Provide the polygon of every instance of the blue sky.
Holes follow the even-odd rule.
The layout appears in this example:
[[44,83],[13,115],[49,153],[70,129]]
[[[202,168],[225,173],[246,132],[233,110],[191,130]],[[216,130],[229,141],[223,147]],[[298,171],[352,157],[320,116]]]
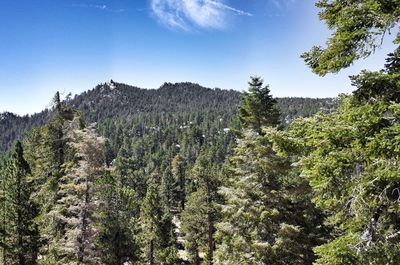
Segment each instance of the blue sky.
[[319,77],[311,73],[299,56],[316,44],[323,44],[330,34],[324,24],[318,20],[316,9],[312,0],[106,0],[0,0],[0,111],[10,111],[20,114],[37,112],[45,108],[56,91],[80,93],[110,79],[145,88],[156,88],[165,82],[191,81],[206,86],[227,89],[245,90],[250,75],[261,75],[270,86],[273,96],[332,97],[352,90],[347,76],[358,73],[362,69],[382,69],[385,54],[391,50],[391,45],[386,45],[373,56],[357,63],[339,74]]

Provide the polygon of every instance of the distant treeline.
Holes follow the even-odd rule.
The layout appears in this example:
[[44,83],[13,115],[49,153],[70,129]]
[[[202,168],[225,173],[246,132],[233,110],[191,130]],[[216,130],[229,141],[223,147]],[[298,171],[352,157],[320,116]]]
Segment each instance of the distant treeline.
[[[167,113],[189,113],[218,111],[226,113],[231,119],[239,103],[242,93],[232,90],[210,89],[191,83],[166,83],[158,89],[144,89],[111,81],[106,83],[100,84],[93,89],[71,98],[67,98],[68,105],[82,112],[88,123],[96,122],[100,124],[109,119],[134,119],[144,115],[148,117],[156,116]],[[43,125],[54,115],[52,111],[46,109],[41,112],[33,115],[19,116],[9,112],[0,114],[0,152],[8,151],[15,139],[22,139],[33,128]],[[320,111],[328,112],[336,108],[338,104],[336,100],[331,98],[324,98],[320,99],[291,97],[277,99],[282,121],[289,123],[296,117],[309,117]]]

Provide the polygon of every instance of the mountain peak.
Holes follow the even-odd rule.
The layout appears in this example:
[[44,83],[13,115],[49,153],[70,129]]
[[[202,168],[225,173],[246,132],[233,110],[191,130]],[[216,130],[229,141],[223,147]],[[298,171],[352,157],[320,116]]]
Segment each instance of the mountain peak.
[[114,79],[110,79],[109,81],[105,83],[108,87],[112,90],[116,88],[116,83],[112,80]]

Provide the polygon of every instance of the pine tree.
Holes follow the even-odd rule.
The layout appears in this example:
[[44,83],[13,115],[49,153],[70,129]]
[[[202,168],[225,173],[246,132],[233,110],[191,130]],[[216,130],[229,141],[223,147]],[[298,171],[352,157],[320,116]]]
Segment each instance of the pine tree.
[[354,98],[357,99],[359,104],[366,103],[371,103],[378,100],[391,101],[400,102],[400,48],[396,48],[395,52],[389,54],[386,60],[385,68],[380,71],[372,71],[364,70],[358,75],[350,77],[352,81],[352,85],[357,88],[353,93]]
[[268,86],[263,86],[263,80],[259,77],[253,76],[249,82],[249,88],[242,98],[242,104],[239,108],[239,117],[245,128],[250,128],[261,134],[263,126],[271,126],[279,124],[279,112],[276,107],[277,101],[270,95],[270,91]]
[[157,244],[160,236],[160,232],[162,215],[162,209],[159,203],[160,200],[157,189],[154,183],[150,183],[147,190],[146,195],[142,204],[141,211],[141,221],[143,228],[143,240],[145,244],[145,258],[146,264],[151,265],[155,265],[155,252],[158,246]]
[[188,199],[187,206],[185,210],[182,213],[181,217],[182,221],[182,225],[181,229],[184,234],[184,244],[187,257],[191,264],[199,265],[201,263],[200,252],[202,257],[204,257],[204,251],[206,251],[207,239],[208,226],[207,221],[207,216],[212,210],[207,200],[207,196],[202,188],[198,191],[191,193]]
[[176,198],[175,185],[175,180],[173,174],[172,174],[170,166],[169,165],[164,167],[160,171],[163,172],[162,177],[160,190],[162,197],[162,198],[166,205],[169,209],[176,206],[175,201],[176,203],[175,196]]
[[[364,70],[358,75],[351,78],[357,89],[352,96],[341,98],[341,105],[338,111],[328,115],[321,115],[309,120],[300,119],[292,124],[288,132],[277,137],[276,146],[285,152],[294,152],[299,158],[299,163],[303,176],[308,179],[315,195],[314,202],[328,214],[326,222],[334,227],[331,241],[318,247],[314,250],[319,257],[315,264],[397,264],[400,258],[399,245],[399,213],[398,208],[399,188],[397,160],[398,155],[397,143],[399,122],[397,117],[399,97],[399,48],[392,53],[388,55],[385,69],[375,72]],[[325,21],[332,30],[332,36],[327,42],[326,48],[316,47],[302,56],[314,72],[320,75],[338,71],[351,65],[354,61],[368,56],[381,45],[387,32],[399,26],[400,5],[399,1],[371,1],[365,0],[357,1],[319,0],[316,6],[320,8],[320,19]],[[399,45],[400,35],[398,31],[394,43]]]
[[186,186],[185,165],[185,159],[179,154],[177,154],[172,161],[172,173],[174,176],[177,183],[177,188],[178,202],[181,210],[184,210],[186,197]]
[[330,241],[315,248],[318,258],[315,264],[397,264],[400,257],[400,214],[398,204],[399,193],[398,142],[400,133],[398,118],[400,111],[398,103],[390,102],[383,100],[360,104],[357,98],[349,96],[342,98],[342,104],[338,111],[331,114],[321,114],[311,119],[299,119],[292,124],[288,132],[276,134],[276,148],[285,153],[295,153],[299,157],[298,164],[301,170],[301,175],[308,180],[313,189],[314,201],[327,215],[325,222],[333,227]]
[[278,113],[275,106],[276,102],[269,94],[268,88],[262,88],[262,80],[253,77],[250,83],[253,92],[244,96],[243,105],[239,108],[240,116],[244,126],[239,143],[230,159],[230,175],[227,185],[220,188],[220,192],[224,197],[226,201],[222,206],[222,221],[217,224],[217,237],[218,241],[216,253],[214,260],[216,264],[312,264],[315,258],[312,250],[318,243],[318,238],[320,234],[321,220],[316,209],[312,205],[310,195],[310,188],[306,182],[301,180],[297,171],[290,166],[290,158],[281,157],[273,150],[269,137],[264,134],[272,127],[278,124]]
[[184,239],[185,247],[191,261],[198,264],[200,261],[199,253],[203,253],[204,264],[212,264],[215,242],[214,238],[215,226],[218,216],[218,211],[216,207],[216,203],[221,203],[221,196],[217,195],[218,188],[220,185],[219,174],[219,170],[216,165],[212,166],[212,160],[210,154],[202,154],[197,159],[192,171],[191,178],[195,185],[195,192],[192,192],[188,198],[187,207],[182,213],[182,231],[185,235]]
[[3,264],[16,264],[20,265],[31,264],[36,264],[38,248],[38,233],[34,220],[37,214],[37,207],[32,201],[30,197],[32,191],[29,178],[31,174],[31,169],[24,157],[24,152],[21,142],[17,141],[12,155],[5,165],[2,171],[2,179],[3,209],[1,214],[3,222],[3,238],[2,242],[3,250]]
[[104,169],[104,139],[96,135],[93,129],[89,128],[83,129],[76,129],[70,132],[71,146],[75,154],[75,159],[66,165],[66,174],[60,178],[58,194],[58,198],[50,214],[63,226],[61,235],[53,240],[50,244],[49,248],[51,249],[55,264],[101,264],[100,257],[100,253],[96,245],[98,236],[98,231],[95,226],[96,222],[96,210],[100,204],[95,185],[96,180],[99,179]]
[[132,189],[136,194],[138,200],[142,200],[145,195],[147,183],[146,184],[145,163],[145,157],[143,157],[143,150],[145,147],[140,145],[144,144],[138,141],[134,141],[131,143],[130,141],[126,141],[121,147],[118,154],[117,158],[115,162],[115,171],[118,177],[121,187],[125,187],[127,189]]
[[1,183],[0,192],[0,199],[1,205],[0,204],[1,209],[0,214],[1,221],[0,219],[1,224],[0,233],[0,241],[1,253],[0,260],[3,265],[5,262],[5,257],[7,253],[6,234],[7,229],[6,228],[7,222],[7,218],[6,214],[7,210],[6,195],[5,191],[6,189],[6,174],[5,170],[6,166],[6,160],[4,156],[0,154],[0,185]]
[[[53,217],[54,207],[58,199],[59,183],[60,179],[65,173],[65,163],[71,160],[73,156],[70,149],[67,144],[68,140],[66,134],[75,114],[75,112],[68,107],[65,102],[61,102],[59,93],[56,93],[53,101],[54,105],[53,112],[54,114],[52,120],[44,126],[36,129],[32,131],[28,138],[27,151],[28,160],[32,168],[32,178],[33,196],[36,202],[40,207],[39,214],[36,219],[40,234],[40,253],[38,261],[39,264],[46,264],[46,262],[54,262],[57,258],[53,256],[47,260],[47,258],[51,256],[50,252],[52,251],[48,246],[63,234],[63,226],[61,221]],[[82,126],[82,121],[77,118],[75,126]]]
[[172,217],[166,208],[164,203],[159,195],[158,185],[156,179],[158,175],[153,175],[149,178],[149,182],[146,194],[141,206],[140,220],[142,227],[142,231],[141,238],[143,246],[143,259],[147,265],[158,264],[168,264],[172,265],[177,263],[177,256],[176,239],[173,230]]
[[98,183],[100,188],[99,195],[104,203],[100,208],[99,213],[99,248],[102,252],[101,256],[104,264],[111,264],[122,265],[126,262],[130,262],[134,263],[139,260],[140,252],[138,241],[138,225],[139,205],[137,200],[137,196],[134,191],[126,187],[122,187],[117,174],[106,171]]
[[218,242],[215,260],[216,264],[312,264],[314,257],[312,249],[317,243],[316,237],[317,227],[321,225],[317,217],[318,212],[314,210],[308,197],[309,191],[304,183],[295,179],[296,175],[290,177],[290,166],[289,161],[278,156],[273,150],[267,138],[259,136],[251,131],[247,131],[235,150],[235,154],[231,159],[231,166],[230,185],[220,189],[227,202],[222,207],[223,220],[217,226],[217,234]]

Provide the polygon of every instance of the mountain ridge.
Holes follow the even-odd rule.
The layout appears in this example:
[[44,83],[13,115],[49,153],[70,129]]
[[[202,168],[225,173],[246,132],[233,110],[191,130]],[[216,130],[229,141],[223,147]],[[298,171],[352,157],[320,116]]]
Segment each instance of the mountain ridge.
[[[243,93],[235,90],[227,90],[216,88],[208,88],[195,83],[187,82],[172,83],[166,82],[158,88],[148,89],[117,82],[112,80],[99,84],[93,88],[71,97],[67,97],[66,101],[68,105],[81,111],[88,122],[100,122],[106,119],[129,118],[146,113],[206,112],[211,111],[227,111],[233,115]],[[43,125],[51,116],[52,110],[47,108],[40,112],[30,115],[21,116],[7,111],[0,114],[0,152],[6,151],[16,139],[21,139],[33,128]],[[282,111],[282,120],[289,122],[297,116],[310,116],[322,108],[330,108],[334,103],[332,98],[317,99],[292,97],[294,98],[277,98],[278,104]]]

